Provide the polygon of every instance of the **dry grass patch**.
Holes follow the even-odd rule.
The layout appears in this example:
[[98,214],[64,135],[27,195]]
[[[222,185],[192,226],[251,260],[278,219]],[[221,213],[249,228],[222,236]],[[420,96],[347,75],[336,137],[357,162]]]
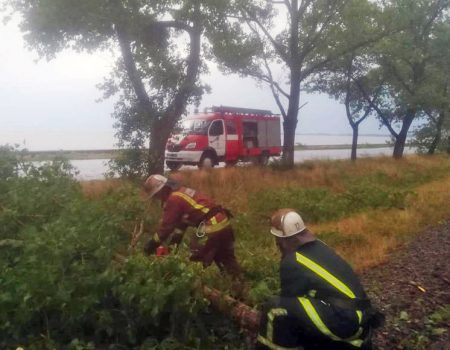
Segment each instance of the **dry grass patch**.
[[351,261],[357,270],[361,271],[384,262],[389,253],[407,240],[411,239],[430,225],[435,225],[450,216],[450,175],[444,179],[435,181],[418,187],[415,191],[417,196],[412,197],[407,208],[403,210],[394,209],[382,210],[372,210],[334,222],[311,226],[318,234],[330,232],[335,232],[341,235],[343,243],[347,241],[345,237],[360,235],[366,240],[361,244],[357,242],[353,244],[337,244],[337,250],[344,256]]
[[[385,157],[361,159],[354,163],[347,161],[310,161],[301,164],[291,171],[278,171],[270,168],[250,167],[237,167],[217,169],[206,171],[182,171],[170,174],[170,177],[211,196],[219,203],[231,209],[236,215],[235,226],[238,236],[238,252],[241,258],[250,259],[260,256],[275,258],[276,248],[270,242],[265,218],[270,214],[268,208],[273,209],[268,204],[279,203],[282,207],[285,200],[296,201],[297,197],[310,194],[297,190],[302,189],[308,190],[318,189],[319,197],[309,197],[324,202],[317,207],[309,207],[309,211],[316,215],[322,224],[307,223],[310,228],[351,261],[355,268],[360,271],[384,262],[391,251],[429,225],[433,225],[450,216],[450,156],[410,156],[400,161]],[[124,186],[126,182],[119,180],[106,180],[102,181],[86,181],[81,183],[84,193],[90,198],[98,198],[110,190]],[[378,189],[390,194],[400,191],[412,192],[406,196],[405,203],[381,208],[377,194]],[[350,200],[343,206],[335,201],[343,196]],[[320,189],[331,191],[325,199],[320,193]],[[280,198],[277,189],[286,189]],[[325,214],[329,215],[331,222],[326,222]],[[343,216],[339,214],[339,210],[344,210]],[[157,215],[150,214],[155,221]],[[301,212],[301,208],[295,208]]]
[[382,174],[394,181],[400,178],[405,171],[423,172],[433,168],[441,168],[443,164],[448,164],[450,159],[448,156],[441,156],[427,157],[414,155],[398,160],[386,157],[361,159],[354,163],[347,160],[333,161],[309,161],[298,165],[295,169],[288,171],[279,171],[266,168],[248,166],[214,169],[206,171],[188,170],[170,174],[171,177],[180,182],[212,196],[219,202],[239,212],[249,210],[248,195],[268,189],[295,187],[309,188],[324,187],[337,192],[345,191],[345,181],[350,178],[367,176],[376,173]]
[[126,183],[124,180],[114,179],[106,179],[104,180],[97,180],[81,181],[80,183],[83,193],[87,198],[92,199],[97,199],[101,197],[110,190],[118,188],[122,186]]

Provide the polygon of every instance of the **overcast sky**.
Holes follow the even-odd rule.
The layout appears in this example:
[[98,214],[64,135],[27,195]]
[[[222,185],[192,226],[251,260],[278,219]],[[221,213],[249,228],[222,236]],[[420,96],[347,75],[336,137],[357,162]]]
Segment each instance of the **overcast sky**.
[[[96,87],[110,71],[112,64],[110,55],[99,53],[92,55],[69,52],[60,53],[53,61],[37,60],[36,54],[27,50],[15,22],[4,25],[0,24],[0,116],[0,144],[11,143],[18,143],[31,150],[84,149],[98,149],[113,148],[115,143],[112,114],[114,101],[95,102],[101,97],[101,93]],[[203,96],[202,107],[216,105],[224,105],[272,110],[279,113],[270,91],[266,88],[260,88],[252,79],[243,79],[236,76],[225,76],[213,68],[210,75],[202,79],[212,87],[211,94]],[[304,95],[301,103],[309,102],[300,112],[297,133],[317,133],[350,134],[351,130],[345,117],[344,107],[326,96]],[[369,120],[361,125],[361,133],[388,134],[385,129],[379,129],[377,120]]]

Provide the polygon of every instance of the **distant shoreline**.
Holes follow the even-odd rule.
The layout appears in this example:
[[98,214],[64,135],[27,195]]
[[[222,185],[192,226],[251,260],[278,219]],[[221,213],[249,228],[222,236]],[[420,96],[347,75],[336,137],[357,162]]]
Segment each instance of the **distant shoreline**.
[[39,151],[27,151],[23,156],[24,161],[47,161],[52,160],[56,158],[62,158],[70,160],[83,160],[106,159],[111,159],[117,157],[120,151],[112,149],[110,150],[79,150]]
[[[332,150],[351,149],[353,145],[349,144],[325,145],[303,145],[299,144],[295,146],[295,150]],[[371,149],[380,148],[393,147],[393,145],[384,143],[385,144],[360,144],[358,145],[358,149]]]
[[[83,160],[106,159],[111,159],[116,158],[119,154],[121,150],[113,149],[106,149],[102,150],[65,150],[55,151],[56,150],[49,151],[28,151],[22,156],[25,161],[45,161],[52,160],[58,157],[70,160]],[[305,150],[336,150],[351,149],[351,144],[339,144],[337,145],[296,145],[294,149],[298,151]],[[393,147],[391,144],[360,144],[357,149],[371,149]]]

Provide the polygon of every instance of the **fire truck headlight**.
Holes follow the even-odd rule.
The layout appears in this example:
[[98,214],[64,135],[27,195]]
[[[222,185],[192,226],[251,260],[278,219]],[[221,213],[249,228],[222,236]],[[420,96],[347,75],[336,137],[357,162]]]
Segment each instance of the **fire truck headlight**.
[[191,143],[188,144],[183,148],[188,149],[195,149],[196,147],[196,142]]

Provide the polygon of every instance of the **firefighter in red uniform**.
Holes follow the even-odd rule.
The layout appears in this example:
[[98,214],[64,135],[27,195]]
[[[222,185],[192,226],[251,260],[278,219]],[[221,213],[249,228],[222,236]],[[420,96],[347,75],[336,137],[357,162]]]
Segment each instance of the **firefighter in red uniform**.
[[[215,204],[213,200],[192,189],[181,186],[176,182],[157,174],[149,176],[144,185],[144,189],[149,196],[160,200],[163,207],[163,215],[156,236],[145,245],[144,252],[150,254],[154,253],[158,247],[164,247],[181,242],[185,230],[189,225],[196,229],[195,236],[191,242],[191,261],[201,261],[206,268],[214,261],[219,268],[236,277],[240,274],[241,269],[234,254],[234,234],[230,224],[231,212]],[[205,244],[198,243],[202,238],[206,238]]]

